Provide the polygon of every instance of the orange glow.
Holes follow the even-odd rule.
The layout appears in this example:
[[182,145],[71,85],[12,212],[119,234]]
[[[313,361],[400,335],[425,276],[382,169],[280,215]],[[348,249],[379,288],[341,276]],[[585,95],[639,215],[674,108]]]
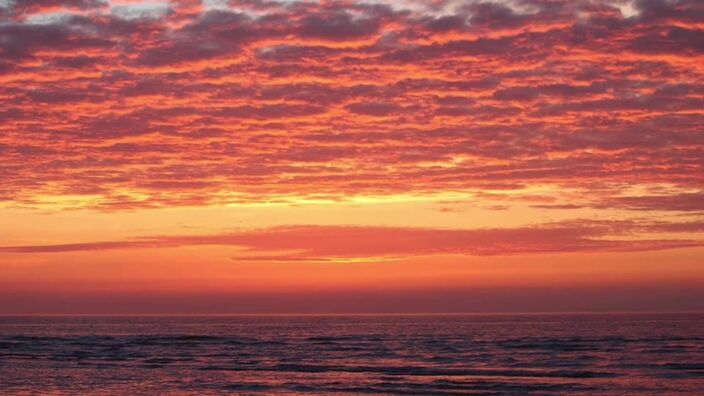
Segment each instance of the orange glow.
[[[295,294],[375,293],[392,290],[431,296],[438,290],[496,289],[519,299],[523,288],[584,288],[586,301],[604,287],[618,310],[620,287],[663,291],[704,281],[704,69],[702,8],[692,2],[666,4],[669,12],[655,15],[644,2],[627,17],[609,2],[568,2],[522,10],[500,0],[487,7],[416,4],[391,5],[350,1],[313,3],[239,2],[215,7],[195,2],[168,2],[167,13],[139,0],[123,0],[97,4],[51,2],[0,7],[0,295],[28,312],[62,311],[52,304],[52,296],[79,294],[89,299],[109,295],[262,295]],[[136,7],[145,15],[113,12],[117,6]],[[282,299],[281,311],[297,311]],[[0,314],[16,311],[0,303]],[[132,300],[119,311],[138,308]],[[74,312],[85,311],[78,301]]]

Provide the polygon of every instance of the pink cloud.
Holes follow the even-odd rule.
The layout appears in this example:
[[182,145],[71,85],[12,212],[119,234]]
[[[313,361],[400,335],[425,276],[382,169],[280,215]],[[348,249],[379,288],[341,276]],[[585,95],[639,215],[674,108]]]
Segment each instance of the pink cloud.
[[560,252],[637,251],[699,246],[704,245],[704,240],[692,239],[632,239],[614,238],[609,236],[627,235],[632,232],[664,232],[681,230],[690,231],[700,229],[689,223],[664,223],[600,222],[577,221],[519,228],[466,230],[359,226],[288,226],[240,231],[213,235],[162,236],[146,237],[121,241],[88,242],[68,244],[0,247],[0,253],[58,253],[65,252],[210,245],[244,248],[248,251],[236,259],[259,261],[328,261],[338,258],[394,258],[424,255],[451,254],[478,255],[503,255]]
[[[589,194],[589,207],[646,210],[699,211],[698,196],[679,193],[704,189],[703,72],[701,65],[704,9],[699,1],[638,1],[635,15],[626,17],[608,2],[526,1],[526,13],[496,3],[472,2],[440,17],[433,7],[408,9],[350,1],[321,2],[232,1],[230,8],[208,10],[193,2],[173,2],[166,16],[126,18],[104,12],[103,2],[82,0],[16,2],[0,11],[0,181],[0,199],[12,205],[35,205],[39,195],[100,193],[103,198],[90,204],[103,210],[213,203],[235,188],[247,200],[278,199],[283,196],[420,193],[480,189],[491,184],[564,186],[588,190],[595,184],[673,184],[671,195],[616,199],[614,194]],[[21,16],[59,6],[68,16],[34,23]],[[428,167],[427,163],[468,157],[477,159],[443,167]],[[132,202],[120,191],[137,191],[145,201]]]

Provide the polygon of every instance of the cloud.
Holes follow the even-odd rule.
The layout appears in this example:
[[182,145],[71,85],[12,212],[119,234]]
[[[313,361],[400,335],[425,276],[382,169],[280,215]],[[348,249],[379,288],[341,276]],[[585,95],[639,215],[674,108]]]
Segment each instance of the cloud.
[[429,31],[434,32],[443,32],[455,30],[462,30],[466,25],[466,17],[461,16],[457,15],[448,15],[435,18],[430,18],[425,21],[424,25]]
[[504,255],[541,253],[656,250],[685,247],[703,246],[704,240],[692,239],[648,239],[638,238],[628,239],[620,237],[635,232],[661,232],[701,230],[701,224],[685,223],[651,223],[576,221],[515,228],[477,229],[472,230],[360,226],[283,226],[265,229],[246,230],[213,235],[159,236],[120,241],[110,241],[49,245],[0,247],[0,253],[57,253],[64,252],[210,245],[239,247],[247,251],[236,260],[267,261],[336,261],[354,259],[373,261],[389,258],[399,258],[426,255],[450,254],[473,255]]
[[108,241],[104,242],[93,242],[69,244],[55,245],[24,246],[8,247],[4,247],[0,248],[0,252],[19,253],[57,253],[64,252],[87,251],[95,251],[121,249],[143,247],[147,247],[148,245],[138,242],[130,241]]
[[[0,17],[0,143],[2,159],[0,197],[7,205],[38,206],[42,197],[100,191],[98,200],[75,200],[76,204],[103,210],[230,202],[222,197],[236,196],[244,201],[296,199],[319,193],[340,200],[351,194],[414,194],[481,190],[492,184],[551,186],[554,190],[573,189],[584,191],[585,208],[698,211],[697,197],[679,194],[704,189],[702,89],[702,3],[694,0],[634,2],[634,15],[624,16],[611,2],[525,1],[515,3],[471,2],[455,7],[449,2],[383,5],[356,1],[305,2],[233,1],[216,9],[191,1],[171,2],[166,13],[125,17],[96,0],[36,1],[5,6]],[[594,186],[655,185],[667,183],[673,191],[634,199],[618,197],[618,186],[608,193],[588,193]],[[138,204],[128,197],[144,197]]]
[[302,18],[298,33],[305,38],[316,38],[334,40],[341,40],[363,38],[371,35],[379,31],[380,23],[379,19],[373,16],[361,17],[356,18],[346,11],[339,11],[334,13],[316,14],[308,15]]
[[8,13],[16,17],[20,16],[23,17],[34,14],[60,10],[90,10],[107,7],[109,4],[107,0],[13,0],[8,1]]
[[403,107],[392,103],[383,103],[365,102],[360,103],[354,103],[350,104],[347,108],[350,112],[358,114],[376,116],[384,116],[389,115],[395,113],[401,112],[405,109]]
[[690,211],[704,212],[704,191],[700,191],[693,193],[683,193],[671,195],[649,195],[635,196],[617,197],[607,200],[599,205],[610,207],[621,207],[633,210],[658,210],[681,211],[687,212]]

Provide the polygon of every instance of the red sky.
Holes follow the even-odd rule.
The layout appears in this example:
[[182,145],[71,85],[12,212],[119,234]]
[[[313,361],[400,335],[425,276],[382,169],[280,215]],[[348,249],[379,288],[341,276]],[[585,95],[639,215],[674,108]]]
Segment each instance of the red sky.
[[0,313],[432,312],[596,310],[704,310],[704,3],[698,0],[502,0],[307,1],[247,0],[0,0]]

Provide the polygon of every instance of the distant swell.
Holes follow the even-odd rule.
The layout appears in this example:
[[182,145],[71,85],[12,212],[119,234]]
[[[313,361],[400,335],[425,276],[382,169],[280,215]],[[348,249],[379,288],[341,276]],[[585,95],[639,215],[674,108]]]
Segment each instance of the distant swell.
[[464,394],[527,394],[613,393],[638,394],[696,393],[704,388],[704,317],[694,316],[634,317],[616,324],[611,317],[590,316],[506,317],[339,317],[106,318],[0,318],[0,388],[1,394],[50,393],[110,394],[149,393],[157,389],[175,394],[224,393],[315,393],[441,395]]

